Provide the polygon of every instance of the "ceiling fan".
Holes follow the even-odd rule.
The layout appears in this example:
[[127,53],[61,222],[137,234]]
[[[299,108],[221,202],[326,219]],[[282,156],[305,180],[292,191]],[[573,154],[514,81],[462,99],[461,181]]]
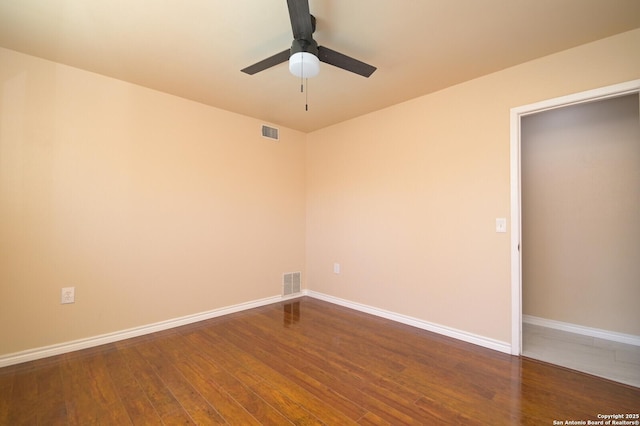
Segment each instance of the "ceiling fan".
[[288,7],[294,40],[290,48],[245,68],[240,71],[252,75],[288,60],[291,73],[299,77],[314,77],[319,71],[319,61],[323,62],[354,73],[368,78],[376,69],[375,67],[323,46],[319,46],[312,36],[316,27],[316,18],[310,13],[308,0],[287,0]]

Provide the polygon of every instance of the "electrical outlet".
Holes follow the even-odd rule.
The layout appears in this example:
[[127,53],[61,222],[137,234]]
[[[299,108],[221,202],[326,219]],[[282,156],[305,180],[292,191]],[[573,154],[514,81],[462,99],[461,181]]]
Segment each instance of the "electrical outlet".
[[65,287],[67,288],[62,288],[61,293],[61,304],[70,304],[75,303],[75,287]]

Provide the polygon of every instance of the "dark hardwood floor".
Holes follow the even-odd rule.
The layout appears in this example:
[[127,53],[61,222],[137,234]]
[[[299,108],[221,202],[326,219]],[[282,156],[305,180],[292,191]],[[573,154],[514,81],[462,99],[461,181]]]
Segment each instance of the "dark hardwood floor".
[[552,425],[554,420],[598,420],[598,414],[631,414],[640,412],[640,389],[524,358],[514,357],[307,297],[263,307],[125,341],[0,369],[0,425],[78,425],[269,424],[325,424],[329,425],[378,424]]

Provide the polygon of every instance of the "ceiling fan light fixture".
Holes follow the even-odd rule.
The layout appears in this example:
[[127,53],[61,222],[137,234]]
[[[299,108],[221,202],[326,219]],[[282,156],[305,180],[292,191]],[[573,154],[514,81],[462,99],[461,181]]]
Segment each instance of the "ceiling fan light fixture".
[[317,56],[307,52],[298,52],[291,55],[289,59],[289,70],[294,76],[302,78],[310,78],[318,75],[320,68],[320,62]]

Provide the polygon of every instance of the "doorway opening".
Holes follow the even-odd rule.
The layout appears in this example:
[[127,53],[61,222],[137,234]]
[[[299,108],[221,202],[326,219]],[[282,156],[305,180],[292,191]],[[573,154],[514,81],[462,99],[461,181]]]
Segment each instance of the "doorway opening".
[[[523,209],[522,184],[523,122],[533,122],[540,116],[557,109],[571,110],[565,107],[586,105],[595,101],[601,101],[631,95],[637,100],[640,89],[640,80],[615,85],[511,109],[511,221],[512,225],[511,244],[511,254],[512,312],[512,355],[523,355],[523,316],[530,331],[532,315],[523,315],[523,253],[532,253],[531,247],[527,245],[527,241],[523,241]],[[634,336],[621,334],[623,340],[627,337],[633,339]],[[573,330],[580,334],[584,331],[579,327]],[[552,321],[541,325],[554,325]],[[545,255],[554,257],[552,253],[545,253]],[[598,328],[590,328],[591,333]],[[531,275],[528,269],[527,280]],[[531,309],[531,303],[529,303],[527,309]],[[629,343],[637,344],[637,340]],[[559,325],[563,323],[556,321]]]

